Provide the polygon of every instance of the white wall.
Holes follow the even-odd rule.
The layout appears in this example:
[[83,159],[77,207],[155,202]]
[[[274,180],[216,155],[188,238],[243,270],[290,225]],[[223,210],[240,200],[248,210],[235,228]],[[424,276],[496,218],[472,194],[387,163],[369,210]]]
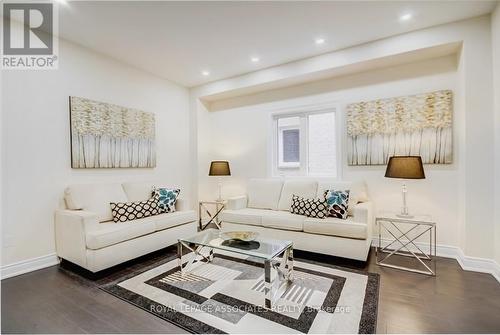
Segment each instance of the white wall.
[[464,46],[462,52],[464,62],[461,68],[465,111],[465,139],[464,144],[465,148],[464,157],[465,167],[463,179],[465,183],[462,190],[464,198],[460,205],[465,210],[464,221],[464,231],[465,243],[463,247],[465,255],[492,259],[494,254],[494,143],[493,92],[491,33],[491,23],[489,15],[481,24],[471,26],[464,38]]
[[[55,252],[53,221],[54,210],[59,207],[65,185],[72,183],[151,180],[181,187],[184,197],[191,197],[190,167],[189,158],[190,137],[189,96],[186,89],[72,44],[60,40],[60,69],[52,71],[3,71],[2,75],[2,159],[3,163],[2,180],[3,209],[2,222],[2,265],[50,254]],[[78,170],[70,168],[69,110],[68,97],[73,95],[145,110],[156,114],[157,167],[153,169],[114,169]]]
[[495,122],[494,120],[495,128],[495,198],[496,210],[495,214],[496,234],[496,260],[500,265],[500,4],[498,4],[492,16],[492,27],[491,25],[492,35],[493,63],[494,86]]
[[[255,95],[251,96],[252,104],[245,98],[237,98],[219,103],[212,107],[217,109],[222,108],[221,104],[230,105],[243,104],[243,99],[248,105],[207,113],[210,117],[211,152],[202,161],[202,166],[208,166],[210,158],[226,159],[230,161],[233,174],[232,178],[227,178],[224,189],[226,196],[237,195],[245,191],[246,179],[254,177],[268,177],[271,160],[269,153],[269,143],[271,115],[283,109],[309,105],[331,103],[338,106],[343,126],[346,105],[351,102],[422,93],[444,89],[450,89],[457,93],[456,85],[458,77],[456,54],[432,60],[367,72]],[[458,245],[458,212],[459,162],[455,159],[454,164],[443,166],[426,166],[427,180],[409,182],[409,205],[412,210],[423,213],[432,213],[439,222],[439,243],[453,245]],[[384,178],[385,166],[357,167],[348,167],[344,149],[342,180],[365,180],[377,208],[398,211],[401,205],[401,184],[398,180]],[[200,195],[203,199],[214,195],[216,184],[214,180],[202,173],[199,177]],[[463,110],[455,108],[455,138],[463,137],[463,131],[456,126],[463,117]],[[342,138],[345,139],[345,128],[341,126]],[[207,123],[199,123],[200,128]],[[458,147],[455,139],[455,152]],[[345,150],[345,143],[340,144]],[[269,100],[274,102],[262,102]]]
[[[244,191],[246,178],[268,175],[268,152],[269,116],[273,108],[330,101],[337,101],[342,108],[347,102],[427,92],[438,89],[452,89],[455,95],[454,128],[454,160],[452,165],[426,166],[427,180],[409,183],[410,195],[409,204],[414,211],[431,213],[438,221],[438,243],[460,247],[467,256],[494,258],[494,252],[494,174],[493,161],[494,151],[491,32],[490,17],[485,16],[401,35],[340,51],[346,60],[350,54],[364,60],[389,55],[396,57],[400,53],[447,43],[461,42],[463,47],[456,62],[448,57],[423,62],[366,72],[360,74],[250,95],[212,102],[209,109],[199,101],[191,102],[197,107],[198,127],[199,198],[215,197],[215,181],[206,176],[209,161],[213,159],[228,159],[232,165],[233,176],[227,180],[226,196]],[[344,179],[366,179],[372,196],[379,208],[399,209],[400,204],[400,183],[383,178],[383,167],[344,167]],[[192,99],[215,94],[223,94],[221,87],[231,92],[231,82],[240,89],[243,83],[265,85],[267,73],[284,73],[288,68],[290,79],[307,71],[309,63],[305,60],[235,78],[198,87],[192,91]],[[332,60],[337,58],[333,55],[317,56]]]

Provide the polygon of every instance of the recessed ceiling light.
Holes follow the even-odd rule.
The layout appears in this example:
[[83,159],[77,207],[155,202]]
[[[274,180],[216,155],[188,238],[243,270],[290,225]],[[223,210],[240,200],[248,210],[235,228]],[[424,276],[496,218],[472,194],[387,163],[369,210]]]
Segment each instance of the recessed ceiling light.
[[258,57],[253,57],[252,56],[251,61],[255,63],[260,61],[260,58]]
[[411,19],[412,18],[412,14],[411,13],[408,13],[401,15],[399,18],[400,21],[407,21]]
[[317,38],[316,40],[315,38],[315,43],[318,45],[324,44],[325,43],[325,39],[323,38]]
[[206,71],[202,71],[201,74],[204,76],[209,76],[210,74],[210,72],[205,70]]

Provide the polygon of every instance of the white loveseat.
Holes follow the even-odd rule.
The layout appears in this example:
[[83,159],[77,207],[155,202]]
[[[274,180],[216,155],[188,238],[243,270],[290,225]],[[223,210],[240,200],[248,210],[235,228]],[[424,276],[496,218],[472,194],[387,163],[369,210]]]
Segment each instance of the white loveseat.
[[177,200],[175,212],[163,214],[121,223],[113,223],[110,206],[110,202],[119,202],[140,201],[150,199],[153,183],[117,183],[115,184],[89,184],[71,185],[66,188],[64,196],[66,209],[57,210],[55,214],[55,231],[57,255],[61,258],[91,271],[96,272],[176,243],[179,237],[194,235],[197,230],[196,222],[197,218],[195,211],[189,209],[181,198]]
[[[372,205],[368,198],[364,182],[339,182],[326,180],[278,179],[253,179],[248,182],[247,189],[247,195],[228,199],[227,208],[221,215],[222,229],[226,231],[243,230],[255,231],[266,237],[290,240],[294,242],[294,248],[314,252],[359,260],[366,261],[371,243],[373,218]],[[297,195],[308,198],[323,197],[324,191],[329,189],[342,190],[350,190],[349,215],[346,220],[329,217],[325,219],[312,218],[289,213],[292,195]]]

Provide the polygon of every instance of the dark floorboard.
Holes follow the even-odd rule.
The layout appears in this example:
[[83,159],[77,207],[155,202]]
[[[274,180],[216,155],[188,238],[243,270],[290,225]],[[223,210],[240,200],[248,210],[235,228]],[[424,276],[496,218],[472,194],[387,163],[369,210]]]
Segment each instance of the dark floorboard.
[[[375,264],[373,250],[368,263],[355,262],[296,251],[296,259],[305,258],[320,262],[355,268],[381,274],[380,297],[378,315],[377,333],[500,333],[500,285],[491,275],[464,271],[454,259],[438,258],[437,265],[437,278],[380,267]],[[58,266],[48,268],[1,281],[1,333],[185,333],[185,331],[99,289],[96,285],[103,280],[118,276],[127,269],[140,267],[149,261],[144,258],[139,261],[132,262],[104,274],[104,279],[86,279]],[[171,257],[175,251],[172,247],[159,254]]]

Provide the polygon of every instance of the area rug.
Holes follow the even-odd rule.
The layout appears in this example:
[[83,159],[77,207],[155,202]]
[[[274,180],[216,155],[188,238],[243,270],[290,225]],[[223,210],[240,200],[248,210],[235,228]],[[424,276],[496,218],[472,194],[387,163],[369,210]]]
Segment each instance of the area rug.
[[[168,260],[159,265],[148,266],[144,271],[134,271],[101,286],[103,290],[137,306],[163,319],[171,322],[193,333],[264,333],[268,334],[299,333],[376,333],[376,328],[379,282],[379,276],[376,274],[331,266],[325,266],[297,260],[294,263],[293,282],[270,309],[264,307],[265,292],[263,264],[258,260],[234,254],[218,253],[211,263],[201,263],[184,276],[180,276],[177,259]],[[189,253],[188,258],[194,255]]]

